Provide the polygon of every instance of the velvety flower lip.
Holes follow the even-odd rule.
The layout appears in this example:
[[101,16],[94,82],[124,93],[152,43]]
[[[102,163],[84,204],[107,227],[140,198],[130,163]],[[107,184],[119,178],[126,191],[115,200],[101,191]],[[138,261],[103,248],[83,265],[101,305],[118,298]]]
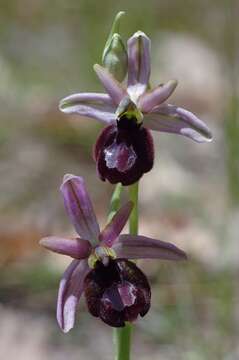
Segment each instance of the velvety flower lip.
[[120,182],[126,186],[138,181],[141,176],[152,169],[154,160],[154,152],[153,139],[149,130],[137,123],[137,117],[129,118],[123,115],[118,121],[116,125],[112,124],[105,128],[100,134],[96,142],[94,154],[97,166],[97,171],[100,178],[104,181],[105,179],[114,184]]
[[[171,260],[186,260],[186,254],[181,250],[172,244],[142,236],[120,235],[130,215],[133,205],[130,201],[121,207],[101,232],[96,217],[83,177],[68,174],[63,177],[63,182],[60,188],[67,213],[79,236],[72,239],[55,236],[49,236],[42,239],[39,243],[50,251],[69,256],[73,259],[63,275],[59,287],[57,305],[57,320],[60,327],[64,332],[68,332],[74,325],[77,306],[82,294],[85,293],[87,304],[90,312],[95,316],[100,317],[103,321],[112,326],[124,326],[125,321],[134,321],[138,315],[144,316],[150,307],[150,288],[144,274],[133,263],[125,259],[152,258]],[[110,277],[111,270],[117,274]]]
[[115,260],[110,260],[108,266],[105,267],[101,262],[97,263],[95,268],[85,276],[85,295],[86,301],[89,311],[93,316],[98,317],[107,324],[114,327],[121,327],[125,326],[125,321],[133,321],[137,319],[138,315],[143,316],[147,313],[150,307],[150,301],[151,295],[150,286],[146,277],[143,273],[134,263],[124,259],[117,259]]

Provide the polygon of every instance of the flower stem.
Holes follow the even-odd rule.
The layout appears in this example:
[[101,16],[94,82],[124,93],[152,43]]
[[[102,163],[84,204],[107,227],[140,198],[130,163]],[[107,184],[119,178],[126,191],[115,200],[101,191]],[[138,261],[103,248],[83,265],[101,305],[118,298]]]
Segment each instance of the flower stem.
[[131,324],[126,324],[126,326],[122,328],[116,328],[114,329],[113,338],[115,349],[115,360],[130,360],[130,350],[131,336],[131,332],[132,328]]
[[138,233],[138,196],[139,186],[139,182],[137,182],[129,187],[129,191],[130,199],[134,204],[134,205],[133,209],[131,213],[129,227],[129,231],[131,235],[137,235]]
[[122,186],[119,182],[115,187],[114,191],[111,198],[110,207],[108,218],[108,221],[109,223],[119,208],[120,206],[120,198],[122,190]]
[[[124,328],[114,329],[114,334],[115,356],[115,360],[130,360],[130,349],[131,341],[132,325],[128,323]],[[129,224],[129,232],[133,235],[137,235],[138,231],[138,187],[139,183],[137,182],[129,187],[129,194],[130,200],[134,203],[134,207],[131,213]]]

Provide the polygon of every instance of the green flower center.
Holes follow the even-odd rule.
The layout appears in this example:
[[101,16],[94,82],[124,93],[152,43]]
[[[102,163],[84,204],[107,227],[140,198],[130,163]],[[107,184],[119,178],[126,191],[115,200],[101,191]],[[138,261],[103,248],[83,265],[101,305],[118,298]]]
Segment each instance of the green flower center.
[[96,264],[99,260],[101,262],[106,266],[108,263],[110,258],[112,259],[116,259],[117,256],[116,255],[115,251],[111,248],[104,246],[99,246],[95,248],[91,254],[88,259],[88,264],[90,268],[94,269]]

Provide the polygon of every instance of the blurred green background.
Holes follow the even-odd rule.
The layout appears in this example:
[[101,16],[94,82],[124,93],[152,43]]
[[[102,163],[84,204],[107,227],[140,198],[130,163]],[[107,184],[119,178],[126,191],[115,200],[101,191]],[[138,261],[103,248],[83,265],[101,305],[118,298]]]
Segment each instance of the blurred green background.
[[225,0],[137,0],[124,1],[94,0],[12,0],[8,2],[1,0],[0,20],[0,192],[1,196],[0,241],[0,359],[37,360],[113,359],[111,329],[88,314],[82,300],[76,328],[67,335],[60,333],[55,320],[55,306],[58,282],[62,273],[69,262],[68,258],[52,255],[38,246],[40,237],[51,234],[68,235],[74,234],[66,216],[58,189],[63,175],[69,172],[85,177],[101,223],[105,223],[112,186],[97,179],[91,149],[97,135],[102,126],[89,119],[63,115],[57,109],[59,99],[73,92],[102,90],[91,66],[100,60],[102,49],[115,14],[122,9],[128,13],[122,21],[122,34],[125,40],[135,31],[142,30],[152,39],[152,84],[158,84],[172,78],[179,79],[179,85],[172,101],[197,113],[211,127],[215,140],[209,144],[196,144],[185,138],[166,134],[154,134],[156,156],[154,169],[141,181],[140,204],[140,233],[173,242],[188,252],[190,260],[186,263],[178,264],[156,261],[141,261],[140,266],[149,276],[152,286],[152,306],[149,315],[137,322],[133,344],[133,359],[192,360],[239,360],[239,248],[238,244],[239,212],[239,144],[238,87],[239,49],[238,2]]

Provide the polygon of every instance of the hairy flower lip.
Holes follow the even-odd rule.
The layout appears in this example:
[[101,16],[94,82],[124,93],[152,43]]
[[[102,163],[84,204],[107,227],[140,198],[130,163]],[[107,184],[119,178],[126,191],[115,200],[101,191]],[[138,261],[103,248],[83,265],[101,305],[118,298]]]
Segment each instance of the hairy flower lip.
[[85,278],[85,292],[84,292],[89,312],[95,317],[99,317],[107,324],[114,327],[121,327],[125,326],[125,321],[132,321],[136,319],[138,315],[144,316],[148,311],[150,307],[150,299],[151,297],[150,286],[146,277],[138,267],[134,263],[124,259],[116,259],[114,260],[110,260],[107,267],[99,263],[97,264],[96,268],[90,271]]
[[[129,185],[139,180],[143,174],[151,170],[153,166],[154,158],[153,138],[148,130],[142,126],[136,130],[125,132],[127,131],[121,131],[117,125],[108,125],[100,134],[96,142],[94,155],[97,165],[97,170],[99,175],[102,180],[106,179],[113,184],[120,182],[125,186]],[[106,151],[110,149],[112,152],[112,165],[109,167],[107,163],[106,155],[107,155]],[[119,148],[122,144],[127,146],[130,150],[126,153],[122,153]],[[127,166],[127,171],[121,171],[123,170],[119,165],[120,162],[129,164],[132,166]],[[130,156],[134,157],[132,162],[130,164]]]

